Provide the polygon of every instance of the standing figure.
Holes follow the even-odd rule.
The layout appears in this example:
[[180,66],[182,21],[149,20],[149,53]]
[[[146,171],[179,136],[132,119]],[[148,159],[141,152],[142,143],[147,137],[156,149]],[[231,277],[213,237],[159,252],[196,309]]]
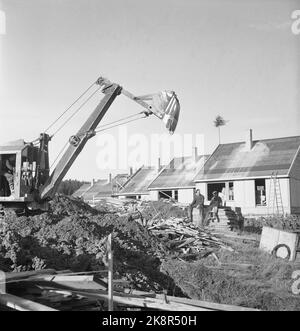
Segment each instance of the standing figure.
[[219,224],[220,221],[218,213],[219,208],[222,206],[222,200],[219,196],[219,194],[216,190],[215,192],[214,190],[212,199],[210,203],[210,207],[212,212],[212,220],[217,219],[217,220]]
[[8,183],[10,191],[11,196],[13,197],[14,195],[14,188],[15,162],[15,157],[16,156],[12,155],[8,157],[5,162],[4,177],[5,177]]
[[193,209],[196,208],[199,210],[199,220],[195,222],[195,225],[198,227],[202,227],[204,224],[204,197],[201,193],[199,189],[197,189],[192,202],[189,207],[190,211],[190,219],[192,223],[193,221]]

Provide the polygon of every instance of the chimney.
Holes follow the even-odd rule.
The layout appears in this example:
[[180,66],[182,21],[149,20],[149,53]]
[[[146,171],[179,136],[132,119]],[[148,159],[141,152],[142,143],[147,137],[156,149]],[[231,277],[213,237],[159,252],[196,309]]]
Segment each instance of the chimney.
[[158,158],[157,163],[157,172],[160,172],[161,168],[161,158]]
[[94,178],[93,178],[91,182],[91,187],[93,187],[95,183],[96,182]]
[[130,177],[133,175],[133,167],[130,167],[129,173]]
[[247,151],[251,151],[253,146],[253,133],[252,129],[248,129],[250,130],[247,130],[246,137],[246,149]]
[[193,149],[193,161],[196,163],[198,159],[198,149],[199,148],[195,147]]
[[108,177],[108,183],[111,183],[112,181],[112,174],[110,173]]

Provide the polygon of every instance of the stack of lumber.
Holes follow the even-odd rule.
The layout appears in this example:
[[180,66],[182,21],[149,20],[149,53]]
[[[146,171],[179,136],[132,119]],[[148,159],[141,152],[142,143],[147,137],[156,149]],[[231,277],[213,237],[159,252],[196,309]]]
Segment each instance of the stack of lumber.
[[[5,292],[0,292],[0,310],[37,311],[76,310],[99,311],[107,310],[108,306],[108,290],[107,279],[100,277],[101,271],[97,274],[87,273],[73,273],[69,271],[57,271],[50,269],[46,270],[15,273],[7,273],[6,278],[7,288]],[[132,308],[146,310],[179,311],[224,311],[251,310],[246,308],[212,303],[201,301],[146,292],[136,291],[129,288],[129,284],[120,280],[114,280],[113,299],[115,310],[132,310]]]
[[189,257],[196,256],[200,253],[205,253],[221,249],[233,251],[231,247],[220,239],[214,236],[209,232],[195,227],[192,223],[185,219],[177,218],[172,218],[167,220],[158,220],[150,226],[148,226],[148,230],[157,237],[165,241],[165,242],[169,248],[180,253],[184,256]]

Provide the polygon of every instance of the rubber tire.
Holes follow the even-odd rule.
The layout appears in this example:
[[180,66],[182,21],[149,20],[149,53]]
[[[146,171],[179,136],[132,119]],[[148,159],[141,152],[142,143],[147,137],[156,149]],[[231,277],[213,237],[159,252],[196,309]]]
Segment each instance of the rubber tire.
[[277,252],[279,248],[283,248],[284,247],[286,248],[288,252],[288,256],[285,258],[283,259],[288,260],[290,260],[291,255],[291,251],[290,247],[284,244],[280,244],[276,246],[272,251],[272,255],[276,257],[277,257]]

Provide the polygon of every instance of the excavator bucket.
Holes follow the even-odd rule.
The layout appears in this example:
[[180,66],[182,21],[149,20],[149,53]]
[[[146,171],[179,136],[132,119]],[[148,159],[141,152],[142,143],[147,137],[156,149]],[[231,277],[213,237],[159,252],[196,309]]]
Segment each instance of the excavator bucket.
[[158,113],[155,115],[160,115],[159,117],[163,120],[166,125],[166,127],[171,135],[175,132],[178,122],[180,111],[180,104],[175,92],[171,91],[163,91],[159,93],[152,96],[152,100],[154,109],[152,108],[153,113]]
[[167,128],[170,134],[174,133],[177,126],[180,112],[180,104],[178,99],[174,91],[163,91],[155,94],[151,94],[140,96],[135,96],[123,88],[121,93],[139,104],[143,107],[146,108],[149,114],[153,114],[165,122]]

